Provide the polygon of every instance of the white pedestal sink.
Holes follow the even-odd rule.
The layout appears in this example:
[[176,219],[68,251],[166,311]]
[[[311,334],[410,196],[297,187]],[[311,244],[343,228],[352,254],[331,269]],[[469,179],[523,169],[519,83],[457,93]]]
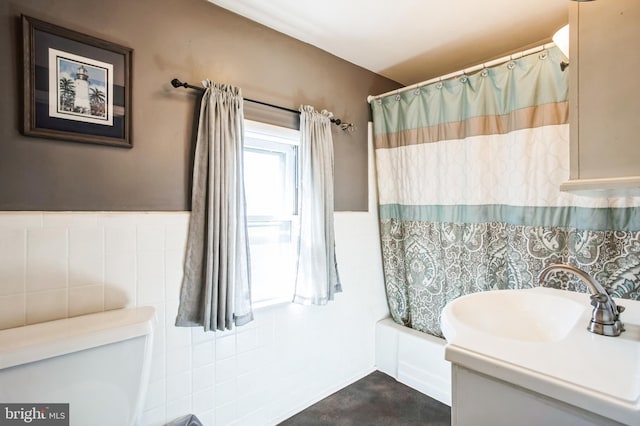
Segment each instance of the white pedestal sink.
[[640,425],[640,302],[625,300],[620,302],[628,309],[621,315],[626,331],[616,338],[589,333],[586,328],[590,319],[589,295],[547,288],[482,292],[461,297],[449,303],[442,312],[442,330],[448,342],[444,357],[453,364],[452,425],[459,425],[544,425],[549,424],[574,425]]

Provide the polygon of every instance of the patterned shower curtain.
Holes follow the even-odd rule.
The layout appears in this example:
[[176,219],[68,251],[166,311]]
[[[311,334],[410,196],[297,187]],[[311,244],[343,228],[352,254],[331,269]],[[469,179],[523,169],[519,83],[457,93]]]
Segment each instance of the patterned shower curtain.
[[[391,314],[396,322],[441,337],[440,314],[446,303],[462,295],[485,290],[527,288],[538,285],[537,273],[548,264],[568,263],[587,271],[617,297],[640,298],[640,198],[613,198],[580,196],[559,192],[559,187],[569,176],[568,74],[559,68],[563,56],[557,48],[551,48],[477,73],[373,100],[374,138],[379,197],[379,210],[386,293]],[[549,286],[574,291],[588,291],[583,284],[567,274],[557,273],[548,281]]]

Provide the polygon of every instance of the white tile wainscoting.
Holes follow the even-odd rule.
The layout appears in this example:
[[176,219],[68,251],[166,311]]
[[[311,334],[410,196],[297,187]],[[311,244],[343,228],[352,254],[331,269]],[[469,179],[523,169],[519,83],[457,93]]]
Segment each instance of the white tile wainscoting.
[[170,300],[177,300],[181,275],[189,213],[105,213],[1,212],[0,217],[0,316],[0,329],[129,306],[157,304]]
[[207,425],[265,425],[274,424],[373,370],[375,322],[388,314],[384,293],[375,213],[336,213],[336,245],[344,293],[338,294],[335,301],[324,307],[311,307],[288,304],[256,310],[254,322],[229,332],[205,333],[200,329],[178,328],[173,325],[178,304],[189,213],[0,212],[0,329],[128,306],[153,305],[158,311],[151,375],[143,419],[143,424],[160,425],[188,413],[195,413]]

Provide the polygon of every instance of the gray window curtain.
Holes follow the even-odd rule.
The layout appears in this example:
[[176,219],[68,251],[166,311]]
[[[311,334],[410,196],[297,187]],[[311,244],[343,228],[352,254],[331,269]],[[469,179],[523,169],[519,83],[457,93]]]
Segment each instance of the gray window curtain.
[[192,205],[179,308],[176,322],[176,326],[203,326],[205,331],[231,329],[253,320],[250,291],[250,263],[243,176],[243,100],[240,88],[214,83],[207,80],[203,82],[205,89],[201,104],[193,177]]
[[331,113],[326,111],[316,112],[312,106],[301,106],[300,128],[301,138],[299,155],[300,163],[300,232],[294,303],[323,305],[334,298],[335,293],[342,291],[338,273],[335,254],[333,178],[333,145],[331,131]]

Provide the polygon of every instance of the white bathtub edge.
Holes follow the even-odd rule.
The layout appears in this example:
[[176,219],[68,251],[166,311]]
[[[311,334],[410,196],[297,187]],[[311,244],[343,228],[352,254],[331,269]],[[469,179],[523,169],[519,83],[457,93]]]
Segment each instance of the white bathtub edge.
[[445,340],[397,324],[390,317],[376,323],[376,347],[375,360],[377,369],[406,385],[427,395],[451,407],[451,364],[444,359]]

